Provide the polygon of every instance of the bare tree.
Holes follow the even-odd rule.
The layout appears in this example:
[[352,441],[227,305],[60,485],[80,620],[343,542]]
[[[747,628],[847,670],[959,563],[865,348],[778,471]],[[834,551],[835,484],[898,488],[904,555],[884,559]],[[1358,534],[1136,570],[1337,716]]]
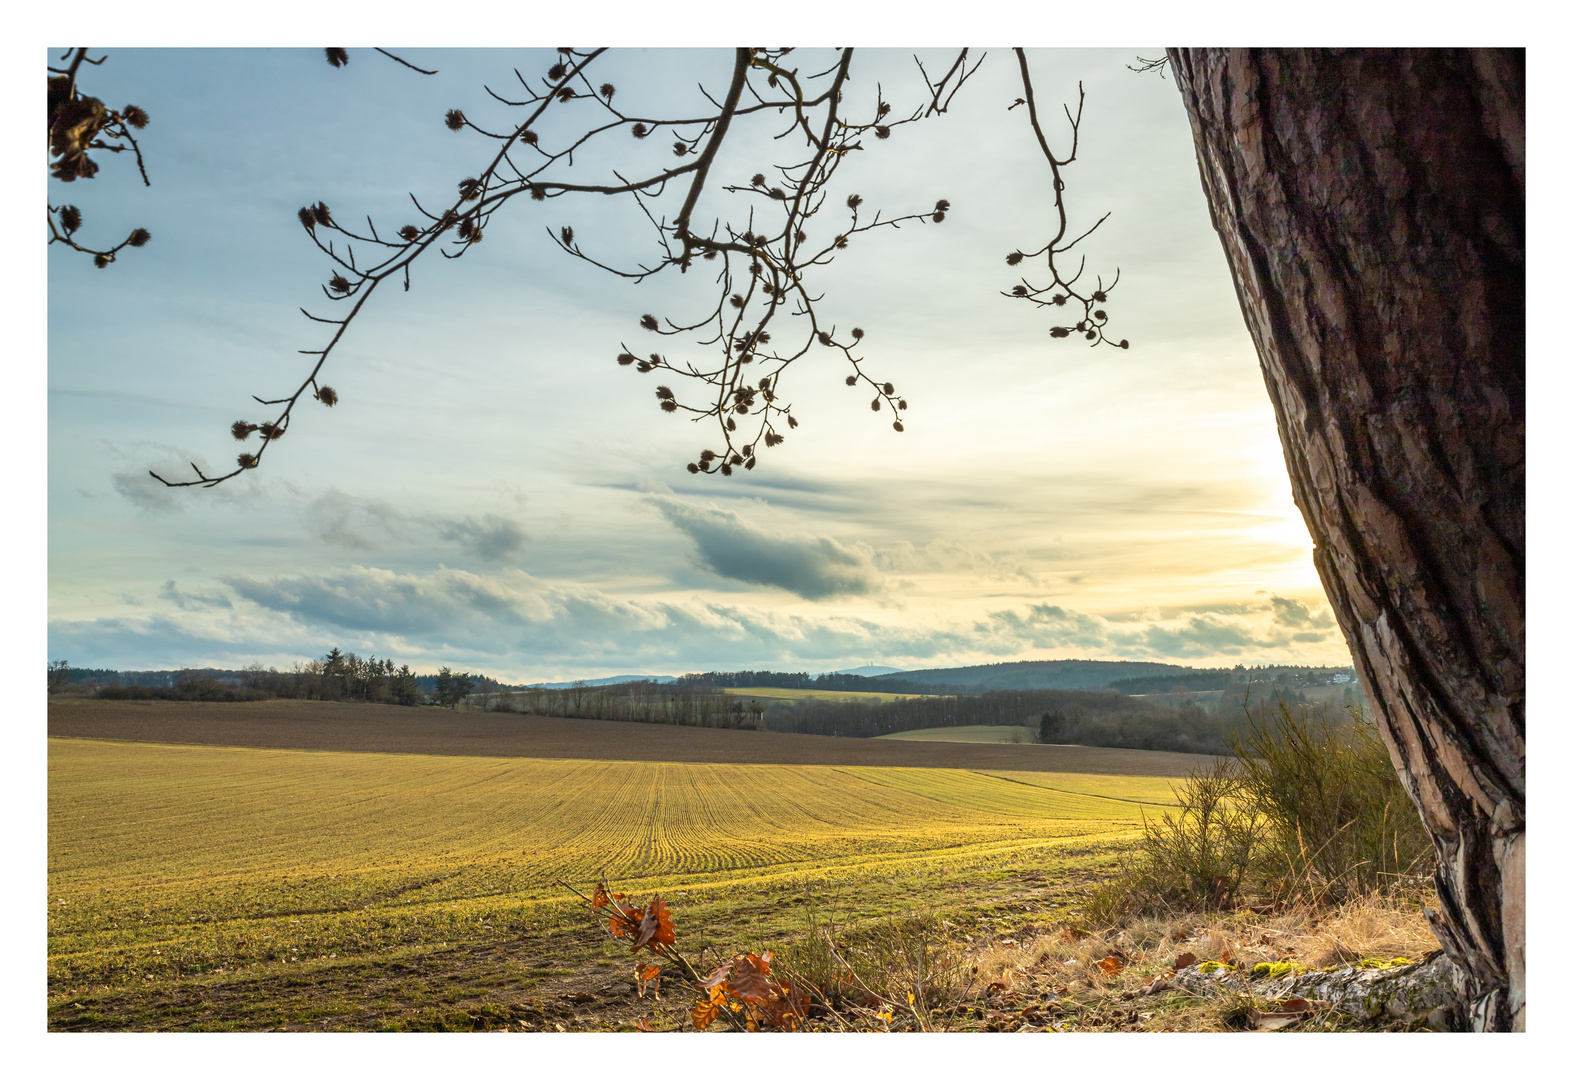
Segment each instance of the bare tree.
[[1451,959],[1467,974],[1474,1028],[1523,1030],[1525,978],[1525,59],[1523,50],[1171,50],[1170,58],[1191,119],[1202,179],[1275,411],[1295,498],[1315,544],[1315,561],[1396,767],[1436,844],[1440,906],[1431,923]]

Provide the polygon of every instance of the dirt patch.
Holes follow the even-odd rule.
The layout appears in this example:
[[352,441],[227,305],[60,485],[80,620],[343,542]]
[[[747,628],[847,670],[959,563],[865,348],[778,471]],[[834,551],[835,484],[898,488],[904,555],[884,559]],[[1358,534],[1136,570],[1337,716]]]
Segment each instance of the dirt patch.
[[285,749],[474,756],[716,763],[895,766],[1182,777],[1211,759],[1201,755],[1078,746],[946,743],[831,737],[363,704],[289,701],[210,703],[66,700],[49,702],[49,736]]

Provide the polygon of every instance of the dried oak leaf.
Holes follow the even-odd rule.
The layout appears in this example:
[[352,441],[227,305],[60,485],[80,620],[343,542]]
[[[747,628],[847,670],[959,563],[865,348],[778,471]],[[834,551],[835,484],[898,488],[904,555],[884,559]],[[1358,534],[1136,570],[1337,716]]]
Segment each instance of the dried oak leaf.
[[1193,965],[1197,962],[1197,958],[1194,953],[1187,951],[1178,956],[1173,963],[1173,968],[1177,971]]
[[1105,976],[1111,977],[1115,975],[1124,967],[1124,963],[1119,957],[1111,955],[1098,962],[1097,965],[1103,972]]
[[672,947],[675,943],[675,932],[667,906],[658,895],[653,897],[638,924],[638,930],[633,948],[647,947],[656,944]]
[[716,1017],[725,1004],[725,998],[724,993],[719,986],[710,986],[708,990],[708,995],[699,1001],[691,1008],[690,1015],[697,1030],[705,1030]]
[[727,989],[736,997],[745,1002],[758,1002],[766,1000],[770,996],[768,959],[751,953],[735,957],[731,974],[727,982]]
[[729,976],[734,963],[734,959],[728,959],[718,966],[707,976],[699,981],[698,985],[702,988],[708,990],[721,986]]

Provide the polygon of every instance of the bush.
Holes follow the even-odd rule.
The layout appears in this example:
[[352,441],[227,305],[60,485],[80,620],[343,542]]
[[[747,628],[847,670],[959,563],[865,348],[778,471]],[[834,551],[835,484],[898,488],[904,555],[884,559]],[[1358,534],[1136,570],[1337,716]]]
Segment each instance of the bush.
[[1139,851],[1114,879],[1095,890],[1087,905],[1088,918],[1109,925],[1129,915],[1226,908],[1250,901],[1272,904],[1336,902],[1398,886],[1431,867],[1431,842],[1388,757],[1386,749],[1358,708],[1344,722],[1334,722],[1325,710],[1296,715],[1280,701],[1276,711],[1247,715],[1248,733],[1235,744],[1236,756],[1196,771],[1176,788],[1180,810],[1145,824]]
[[1325,710],[1318,715],[1306,710],[1298,718],[1281,702],[1277,717],[1252,716],[1249,733],[1238,749],[1242,800],[1266,821],[1276,838],[1274,854],[1281,863],[1276,873],[1290,890],[1317,900],[1337,900],[1383,888],[1429,864],[1433,849],[1415,808],[1401,785],[1385,745],[1360,709],[1351,710],[1347,722],[1332,724]]

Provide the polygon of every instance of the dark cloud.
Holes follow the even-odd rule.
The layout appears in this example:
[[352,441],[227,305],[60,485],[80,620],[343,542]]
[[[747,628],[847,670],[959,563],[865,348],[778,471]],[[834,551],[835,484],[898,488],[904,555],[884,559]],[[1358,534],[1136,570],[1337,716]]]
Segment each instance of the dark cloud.
[[669,521],[696,542],[700,564],[718,575],[739,581],[784,589],[812,601],[844,595],[865,595],[880,591],[881,583],[868,548],[847,546],[829,537],[790,538],[770,535],[751,524],[738,512],[698,507],[673,499],[656,497],[651,500]]

